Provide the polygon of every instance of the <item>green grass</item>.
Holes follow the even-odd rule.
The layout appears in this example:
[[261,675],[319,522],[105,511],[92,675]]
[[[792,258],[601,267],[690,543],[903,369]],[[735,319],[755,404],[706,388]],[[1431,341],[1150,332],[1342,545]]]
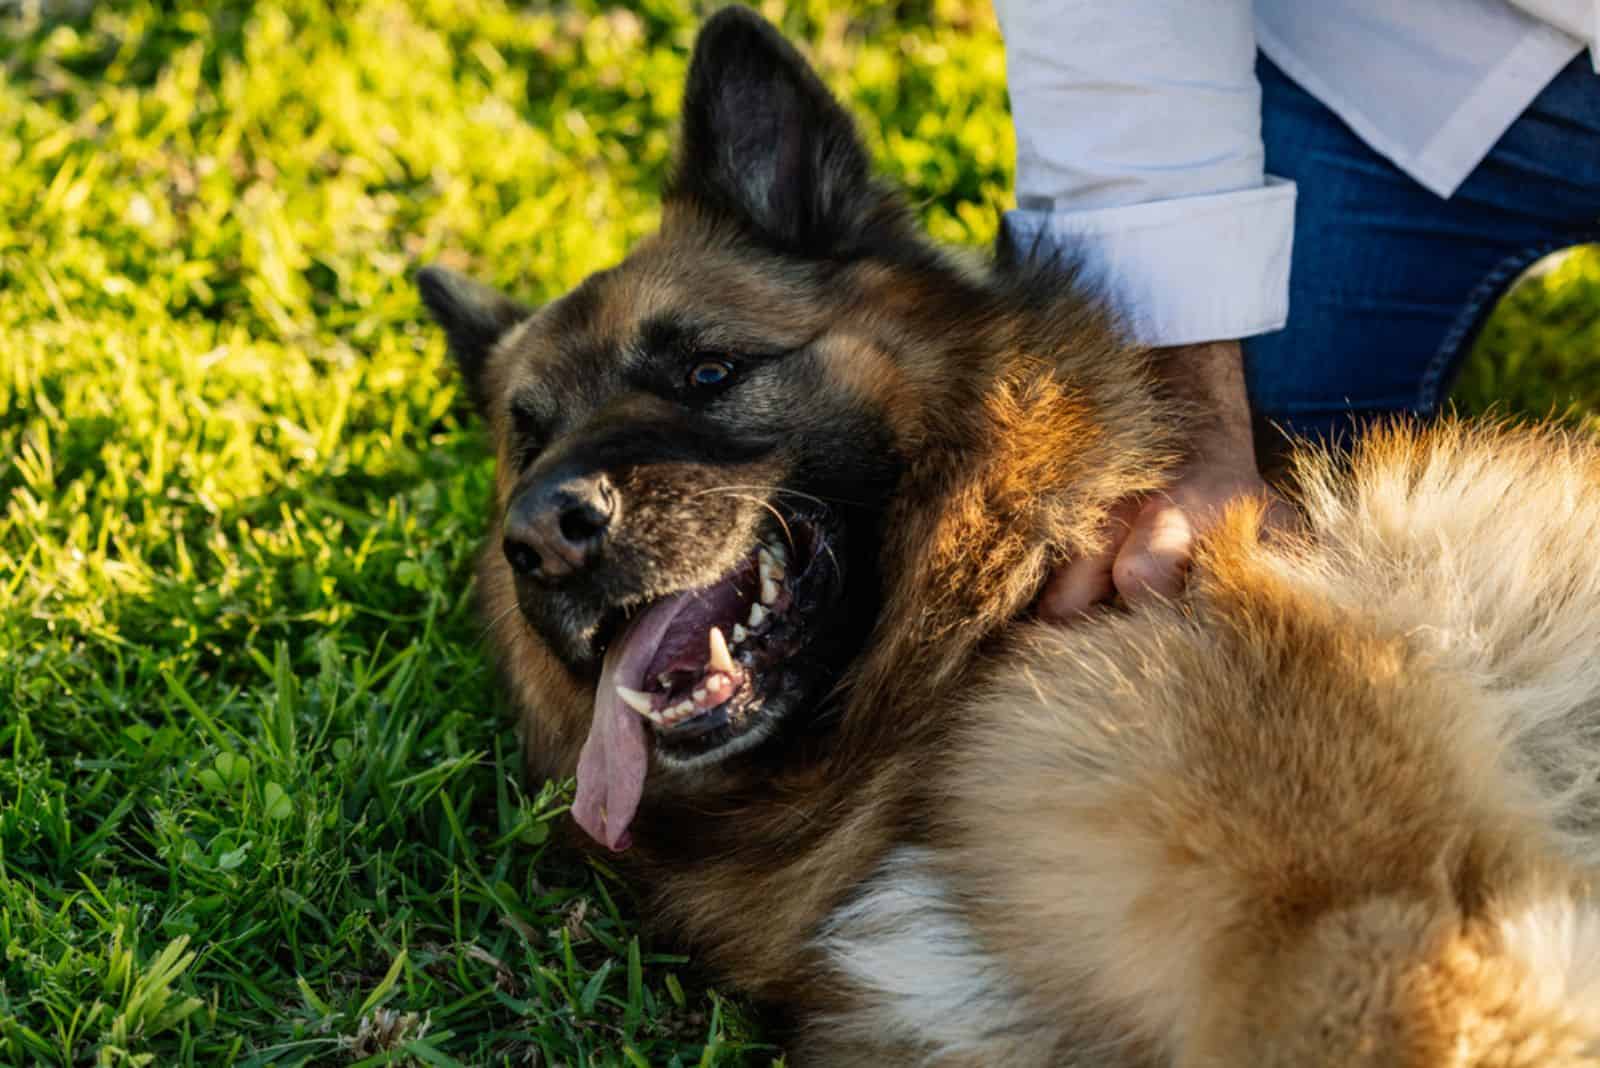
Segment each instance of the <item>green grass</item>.
[[[705,988],[686,961],[639,937],[626,887],[544,844],[569,795],[519,786],[515,738],[493,695],[470,605],[469,561],[485,521],[491,470],[486,447],[409,283],[416,264],[444,258],[535,301],[565,289],[651,228],[697,9],[665,1],[634,10],[462,3],[122,5],[54,24],[0,15],[0,498],[0,1064],[469,1063],[700,1064],[770,1063],[745,1011]],[[946,238],[990,239],[1010,153],[996,37],[962,5],[896,13],[881,3],[845,20],[823,6],[775,11],[874,117],[874,143]]]
[[1463,411],[1553,418],[1594,431],[1600,430],[1600,246],[1584,246],[1542,261],[1504,298],[1482,332],[1455,388],[1454,400]]
[[[749,1012],[704,986],[688,962],[641,937],[627,890],[603,870],[547,848],[569,794],[518,782],[515,737],[493,694],[470,606],[469,561],[484,521],[491,471],[486,448],[408,281],[417,264],[443,258],[534,301],[562,291],[652,228],[692,28],[704,7],[679,0],[630,5],[512,6],[490,0],[193,5],[143,1],[45,6],[79,14],[41,22],[29,2],[0,9],[0,255],[0,1064],[770,1064]],[[829,3],[764,4],[852,98],[883,167],[910,189],[931,231],[947,241],[987,244],[1007,195],[1011,146],[999,45],[984,0]],[[1600,403],[1600,259],[1589,254],[1536,281],[1489,333],[1468,377],[1469,401],[1583,418]]]

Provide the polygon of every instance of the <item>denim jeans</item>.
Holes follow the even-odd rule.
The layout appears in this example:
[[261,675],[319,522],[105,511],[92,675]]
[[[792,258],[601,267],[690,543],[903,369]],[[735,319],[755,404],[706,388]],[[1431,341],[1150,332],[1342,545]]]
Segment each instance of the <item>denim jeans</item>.
[[1334,115],[1263,57],[1259,62],[1267,171],[1298,182],[1288,327],[1245,344],[1247,382],[1257,416],[1294,433],[1338,437],[1371,417],[1400,411],[1430,416],[1437,411],[1473,339],[1497,300],[1524,269],[1548,253],[1600,238],[1600,81],[1585,54],[1574,60],[1537,98],[1451,198],[1444,200],[1426,190],[1365,144]]

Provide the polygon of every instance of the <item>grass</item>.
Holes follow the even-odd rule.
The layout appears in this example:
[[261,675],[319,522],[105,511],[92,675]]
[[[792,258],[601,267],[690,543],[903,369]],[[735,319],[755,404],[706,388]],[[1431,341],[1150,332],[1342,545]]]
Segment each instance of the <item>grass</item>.
[[[469,561],[484,522],[491,463],[434,331],[424,324],[409,279],[416,265],[441,258],[534,301],[562,291],[652,228],[689,41],[704,6],[681,0],[512,6],[493,0],[57,4],[0,3],[0,688],[0,1064],[772,1064],[778,1057],[746,1010],[703,985],[689,962],[642,937],[627,891],[601,866],[558,854],[546,842],[570,795],[519,783],[515,740],[493,694],[470,608]],[[1000,47],[984,0],[830,3],[764,4],[852,99],[882,166],[911,191],[930,230],[947,241],[987,244],[1007,197],[1010,148]],[[1463,399],[1585,420],[1600,407],[1600,256],[1580,254],[1526,287],[1487,333],[1465,381]]]

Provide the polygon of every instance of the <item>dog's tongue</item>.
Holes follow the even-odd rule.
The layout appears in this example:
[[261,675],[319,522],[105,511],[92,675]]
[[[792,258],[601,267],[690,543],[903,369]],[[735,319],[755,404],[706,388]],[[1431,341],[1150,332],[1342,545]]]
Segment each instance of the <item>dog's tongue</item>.
[[627,831],[641,800],[648,759],[644,722],[615,692],[618,684],[642,691],[647,668],[673,621],[690,599],[676,595],[648,609],[633,621],[609,649],[603,661],[590,730],[578,760],[576,795],[572,811],[575,821],[593,838],[616,852],[626,849],[632,840]]

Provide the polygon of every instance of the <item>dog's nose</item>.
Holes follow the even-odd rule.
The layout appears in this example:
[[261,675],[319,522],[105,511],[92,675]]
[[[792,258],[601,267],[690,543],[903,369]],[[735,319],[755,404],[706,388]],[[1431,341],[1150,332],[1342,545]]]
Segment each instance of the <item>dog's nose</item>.
[[508,509],[504,526],[503,551],[514,572],[527,577],[555,578],[580,570],[592,560],[618,513],[618,494],[604,474],[562,477],[533,485],[516,496]]

